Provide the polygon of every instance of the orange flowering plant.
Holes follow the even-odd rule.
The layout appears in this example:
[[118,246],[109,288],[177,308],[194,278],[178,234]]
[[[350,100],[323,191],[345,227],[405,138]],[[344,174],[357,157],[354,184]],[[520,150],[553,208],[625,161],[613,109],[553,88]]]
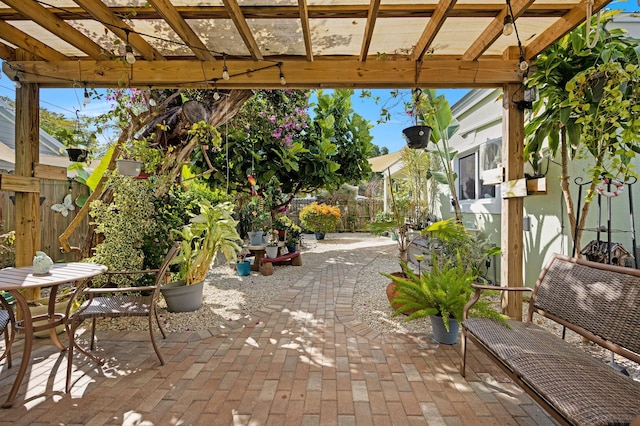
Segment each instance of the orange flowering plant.
[[317,202],[313,202],[302,209],[299,216],[302,226],[312,232],[318,232],[325,233],[334,232],[338,227],[341,217],[339,208],[325,204],[318,204]]

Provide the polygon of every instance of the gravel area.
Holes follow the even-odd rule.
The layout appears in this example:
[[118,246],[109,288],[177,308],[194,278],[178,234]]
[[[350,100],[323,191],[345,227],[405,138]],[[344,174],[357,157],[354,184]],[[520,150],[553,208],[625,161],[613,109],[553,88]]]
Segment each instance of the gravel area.
[[[350,234],[329,234],[324,241],[316,241],[313,235],[304,235],[303,265],[298,267],[278,267],[273,275],[267,277],[252,271],[250,276],[240,277],[230,265],[215,266],[210,270],[205,283],[203,307],[199,311],[188,313],[168,313],[162,298],[159,303],[159,313],[168,332],[192,332],[203,331],[252,314],[292,286],[309,272],[337,255],[339,251],[368,247],[378,247],[377,255],[361,270],[354,291],[353,309],[359,319],[373,329],[383,332],[413,333],[422,334],[427,342],[431,333],[430,319],[422,319],[409,322],[404,321],[404,316],[395,317],[386,297],[385,289],[390,280],[379,273],[399,271],[396,243],[387,238],[362,233]],[[576,334],[568,330],[566,340],[606,362],[610,362],[610,353],[596,345],[584,341]],[[139,319],[130,318],[123,320],[104,320],[98,322],[98,327],[125,330],[146,329],[147,323]],[[626,368],[634,379],[640,381],[640,365],[616,356],[616,362]],[[561,327],[551,321],[538,317],[537,323],[557,335],[562,333]],[[523,314],[525,318],[528,307],[526,301],[523,305]],[[495,297],[496,305],[499,298]]]

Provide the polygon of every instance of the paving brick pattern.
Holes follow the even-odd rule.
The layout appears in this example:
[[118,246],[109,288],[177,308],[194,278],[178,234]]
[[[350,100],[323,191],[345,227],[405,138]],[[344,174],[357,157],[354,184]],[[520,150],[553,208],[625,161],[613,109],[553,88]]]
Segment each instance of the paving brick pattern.
[[[356,319],[352,309],[352,296],[357,277],[365,262],[375,261],[376,249],[340,253],[330,262],[319,265],[271,304],[248,318],[200,333],[173,333],[159,343],[167,364],[160,367],[145,332],[99,332],[98,352],[106,361],[102,368],[80,357],[75,358],[74,386],[70,395],[63,393],[67,357],[44,339],[36,343],[31,366],[13,408],[0,411],[0,424],[131,425],[444,425],[554,425],[554,421],[484,356],[471,347],[466,379],[459,374],[459,344],[450,346],[431,343],[427,336],[379,333]],[[4,363],[0,365],[0,398],[5,398],[15,377],[16,366],[9,370]],[[21,341],[14,348],[14,366],[20,361]]]

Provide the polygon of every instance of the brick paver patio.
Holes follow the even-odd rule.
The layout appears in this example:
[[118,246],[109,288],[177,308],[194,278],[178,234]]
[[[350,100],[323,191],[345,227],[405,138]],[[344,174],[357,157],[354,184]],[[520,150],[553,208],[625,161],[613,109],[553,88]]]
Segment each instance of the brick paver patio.
[[[200,333],[173,333],[159,343],[168,363],[161,367],[149,342],[147,332],[98,332],[98,347],[107,361],[102,368],[79,357],[75,359],[74,385],[71,395],[64,394],[66,358],[44,339],[38,340],[31,365],[13,408],[0,411],[0,424],[13,424],[240,425],[452,425],[541,425],[554,423],[542,410],[483,355],[471,348],[466,379],[459,375],[459,344],[451,346],[431,344],[425,336],[378,333],[359,321],[352,311],[352,295],[358,274],[366,262],[375,261],[376,249],[337,253],[331,262],[319,265],[271,304],[248,318]],[[6,398],[20,361],[21,341],[14,348],[14,367],[8,370],[5,364],[0,365],[0,398]]]

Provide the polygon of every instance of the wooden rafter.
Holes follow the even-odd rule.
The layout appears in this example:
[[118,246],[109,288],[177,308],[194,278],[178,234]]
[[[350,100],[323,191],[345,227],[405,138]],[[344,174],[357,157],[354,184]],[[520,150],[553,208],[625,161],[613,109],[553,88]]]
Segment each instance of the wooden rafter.
[[0,20],[0,37],[10,43],[13,44],[38,57],[48,61],[63,61],[69,59],[64,55],[16,28],[3,21]]
[[[537,38],[527,45],[525,50],[526,58],[530,58],[534,57],[544,50],[548,46],[579,25],[583,22],[586,16],[586,0],[583,0],[579,5],[572,9],[547,29],[544,34]],[[594,0],[593,9],[594,13],[609,3],[609,0]]]
[[223,0],[224,5],[242,38],[253,60],[263,60],[263,57],[259,47],[249,27],[237,0]]
[[[522,82],[517,72],[517,61],[499,59],[476,61],[430,59],[423,62],[420,76],[417,82],[415,76],[415,63],[405,60],[368,61],[363,63],[356,59],[349,60],[315,61],[311,63],[304,61],[290,61],[286,63],[288,88],[347,87],[367,88],[372,87],[414,87],[416,83],[423,87],[495,87],[504,82]],[[23,69],[25,81],[36,82],[43,87],[68,87],[72,82],[61,80],[60,76],[81,74],[83,79],[88,85],[98,87],[115,87],[131,67],[130,85],[134,87],[188,87],[205,88],[202,76],[202,66],[220,75],[222,69],[220,62],[182,61],[165,61],[161,62],[139,61],[130,67],[124,67],[122,63],[114,61],[78,61],[48,62],[34,61],[30,62],[3,62],[3,70],[12,79],[16,69]],[[281,88],[276,67],[260,70],[266,65],[260,61],[227,60],[230,69],[252,69],[257,71],[237,75],[229,80],[219,80],[217,84],[219,89]]]
[[311,37],[309,19],[308,12],[308,8],[306,0],[298,0],[299,11],[299,15],[301,23],[304,42],[305,44],[306,57],[308,61],[313,61],[313,54]]
[[[461,59],[468,60],[477,60],[502,34],[504,23],[504,19],[508,12],[505,4],[504,9],[495,17],[482,33],[463,55]],[[526,9],[532,4],[534,0],[513,0],[511,4],[514,16],[514,20],[521,16]]]
[[412,53],[411,59],[414,61],[418,61],[422,60],[426,52],[444,23],[449,13],[458,0],[440,0],[429,21],[417,43]]
[[[315,5],[307,7],[309,19],[328,19],[333,18],[356,19],[364,19],[368,16],[369,5]],[[378,13],[378,18],[393,18],[424,17],[429,18],[437,7],[436,3],[422,4],[408,4],[381,4]],[[245,19],[300,19],[299,6],[243,6],[242,11]],[[469,17],[494,17],[504,9],[504,2],[496,3],[470,3],[456,4],[451,11],[449,16],[458,18]],[[225,7],[219,6],[175,6],[176,11],[185,19],[230,19],[230,15]],[[558,1],[554,3],[534,4],[521,16],[526,17],[561,17],[573,8],[573,4],[568,4]],[[113,13],[119,16],[126,16],[132,20],[142,19],[147,20],[162,19],[158,11],[151,7],[110,7]],[[91,19],[91,14],[80,8],[66,7],[62,9],[51,9],[52,13],[63,19]],[[1,8],[0,13],[0,20],[24,20],[29,19],[11,8]]]
[[374,30],[380,4],[381,0],[371,0],[364,33],[360,56],[360,61],[366,61],[370,45]]
[[[146,60],[166,60],[163,56],[142,37],[138,34],[132,31],[131,27],[123,20],[118,16],[102,2],[98,2],[91,0],[73,0],[80,6],[90,14],[93,19],[102,23],[112,32],[123,41],[128,40],[129,44]],[[127,35],[127,30],[130,30],[128,36]]]
[[11,61],[15,60],[16,53],[15,49],[3,43],[0,43],[0,58],[3,60],[7,61]]
[[209,50],[198,36],[182,17],[170,1],[166,0],[149,0],[150,4],[157,10],[163,18],[186,44],[191,48],[197,58],[204,61],[211,61],[215,60],[215,57]]
[[112,55],[104,51],[100,46],[62,19],[54,14],[47,8],[44,7],[32,0],[5,0],[6,4],[23,14],[30,17],[33,21],[65,41],[83,52],[93,59],[101,59],[110,58]]

